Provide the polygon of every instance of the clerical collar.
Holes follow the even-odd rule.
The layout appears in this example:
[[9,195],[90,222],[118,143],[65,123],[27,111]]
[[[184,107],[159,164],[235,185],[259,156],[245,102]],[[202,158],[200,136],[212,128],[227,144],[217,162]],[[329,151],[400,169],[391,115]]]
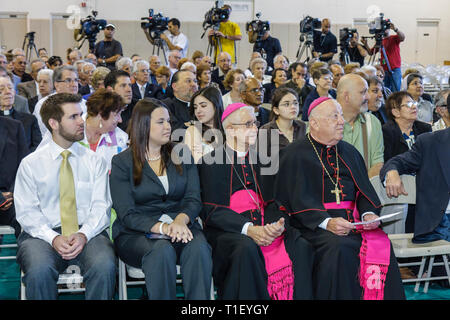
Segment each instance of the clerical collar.
[[190,102],[189,101],[185,101],[180,99],[176,97],[175,97],[177,100],[185,104],[187,104],[188,108],[190,104]]
[[242,158],[246,156],[248,152],[248,150],[246,151],[238,151],[231,147],[231,146],[227,144],[227,147],[233,151],[237,154],[237,157]]
[[323,144],[315,139],[309,132],[309,136],[310,135],[312,141],[318,145],[318,146],[324,148],[322,147],[330,148],[334,146],[332,146]]
[[13,112],[13,108],[9,108],[11,109],[0,110],[1,114],[4,116],[11,116]]

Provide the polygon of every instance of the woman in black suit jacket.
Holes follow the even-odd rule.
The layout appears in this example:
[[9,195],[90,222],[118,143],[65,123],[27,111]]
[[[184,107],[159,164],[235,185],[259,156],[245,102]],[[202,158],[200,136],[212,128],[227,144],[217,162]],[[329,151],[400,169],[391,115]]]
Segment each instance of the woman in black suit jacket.
[[432,131],[431,125],[417,120],[418,110],[417,105],[410,94],[404,91],[402,91],[391,94],[386,103],[386,111],[390,120],[382,126],[384,142],[384,157],[385,163],[394,156],[406,152],[411,148],[418,136],[423,133]]
[[157,100],[146,98],[137,103],[133,111],[130,126],[130,148],[113,157],[110,180],[111,194],[117,218],[113,225],[112,234],[119,257],[127,264],[142,269],[144,273],[149,299],[176,299],[176,263],[181,265],[184,289],[186,299],[209,299],[210,293],[212,263],[211,250],[196,219],[201,209],[199,178],[195,164],[175,164],[171,158],[172,145],[170,141],[171,131],[169,113],[165,106]]

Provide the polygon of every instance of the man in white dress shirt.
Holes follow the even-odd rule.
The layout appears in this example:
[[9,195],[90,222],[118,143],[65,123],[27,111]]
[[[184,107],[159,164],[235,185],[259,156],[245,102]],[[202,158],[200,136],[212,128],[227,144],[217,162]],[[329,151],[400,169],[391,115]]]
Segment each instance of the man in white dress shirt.
[[16,207],[16,217],[22,228],[22,232],[18,239],[17,261],[25,275],[23,281],[26,287],[26,299],[57,299],[57,276],[70,266],[72,271],[83,276],[86,289],[86,299],[112,299],[115,289],[116,259],[113,247],[105,230],[109,226],[111,202],[108,179],[108,167],[104,159],[88,149],[75,142],[82,140],[84,136],[84,122],[82,118],[81,101],[80,96],[66,93],[51,95],[43,105],[41,112],[42,118],[52,136],[51,140],[35,152],[24,158],[19,167],[15,183],[14,200]]

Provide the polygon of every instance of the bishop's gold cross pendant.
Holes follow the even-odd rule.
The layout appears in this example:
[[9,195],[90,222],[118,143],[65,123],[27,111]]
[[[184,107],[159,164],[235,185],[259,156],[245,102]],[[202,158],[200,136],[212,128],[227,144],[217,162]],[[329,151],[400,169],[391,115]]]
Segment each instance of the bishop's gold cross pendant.
[[339,204],[340,204],[340,198],[339,194],[343,192],[339,189],[338,188],[336,185],[334,190],[331,190],[331,193],[334,193],[336,197],[336,203]]

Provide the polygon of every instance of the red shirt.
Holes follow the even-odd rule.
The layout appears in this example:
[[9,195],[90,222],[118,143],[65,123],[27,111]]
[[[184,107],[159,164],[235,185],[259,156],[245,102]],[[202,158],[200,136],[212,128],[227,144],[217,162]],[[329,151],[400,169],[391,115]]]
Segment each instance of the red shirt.
[[[398,35],[392,35],[387,38],[383,39],[382,43],[385,49],[386,54],[389,60],[389,63],[392,70],[396,68],[400,68],[401,66],[401,62],[400,49],[399,45],[401,41]],[[383,54],[381,54],[380,59],[380,63],[385,71],[388,71],[388,68],[384,58]]]

